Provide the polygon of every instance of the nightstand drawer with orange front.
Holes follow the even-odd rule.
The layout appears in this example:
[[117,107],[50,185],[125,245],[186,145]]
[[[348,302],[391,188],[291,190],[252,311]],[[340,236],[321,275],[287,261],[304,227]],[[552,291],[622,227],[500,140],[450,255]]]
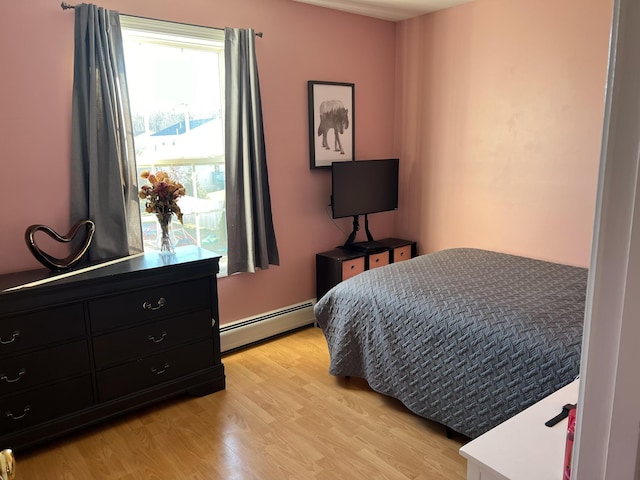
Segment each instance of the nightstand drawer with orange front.
[[368,261],[368,270],[372,269],[377,268],[388,265],[390,262],[390,252],[387,250],[379,253],[369,254],[367,259]]
[[342,276],[341,280],[346,280],[356,275],[365,271],[365,257],[358,257],[358,258],[347,260],[342,262]]

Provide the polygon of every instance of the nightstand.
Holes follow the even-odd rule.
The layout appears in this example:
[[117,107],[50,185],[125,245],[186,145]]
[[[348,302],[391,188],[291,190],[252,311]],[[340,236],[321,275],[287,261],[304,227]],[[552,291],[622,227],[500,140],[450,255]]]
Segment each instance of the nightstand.
[[386,238],[378,241],[385,249],[375,253],[366,253],[345,248],[339,248],[329,251],[316,254],[316,298],[320,299],[327,291],[337,284],[367,270],[410,259],[416,255],[416,242],[394,238]]

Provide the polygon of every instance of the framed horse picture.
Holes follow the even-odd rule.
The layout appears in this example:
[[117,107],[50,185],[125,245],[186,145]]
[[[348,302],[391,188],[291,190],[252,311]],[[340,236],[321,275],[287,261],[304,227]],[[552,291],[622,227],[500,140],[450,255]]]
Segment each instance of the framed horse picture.
[[331,168],[332,162],[355,160],[354,151],[355,140],[354,129],[354,83],[348,83],[313,81],[308,81],[309,128],[310,165],[311,169],[320,168]]

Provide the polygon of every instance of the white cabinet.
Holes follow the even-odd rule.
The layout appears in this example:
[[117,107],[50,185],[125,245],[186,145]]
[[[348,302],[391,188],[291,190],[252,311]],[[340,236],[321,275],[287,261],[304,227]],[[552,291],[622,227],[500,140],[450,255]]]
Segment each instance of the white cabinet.
[[567,419],[562,420],[553,427],[545,427],[545,422],[557,415],[565,404],[577,402],[579,381],[577,380],[550,395],[522,412],[468,443],[460,449],[460,454],[467,459],[467,480],[561,480],[564,460],[567,428]]

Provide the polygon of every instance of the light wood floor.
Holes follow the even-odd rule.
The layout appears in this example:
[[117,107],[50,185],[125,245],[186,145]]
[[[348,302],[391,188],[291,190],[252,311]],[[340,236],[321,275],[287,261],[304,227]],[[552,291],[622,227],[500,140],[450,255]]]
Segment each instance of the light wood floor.
[[222,357],[227,377],[227,390],[198,398],[182,397],[107,423],[40,448],[17,455],[17,480],[164,479],[261,479],[325,479],[329,480],[372,479],[424,479],[445,480],[465,479],[465,461],[457,452],[465,438],[447,439],[443,427],[413,415],[398,402],[371,391],[365,382],[359,379],[341,379],[328,375],[329,356],[322,332],[316,328],[308,328],[270,342]]

